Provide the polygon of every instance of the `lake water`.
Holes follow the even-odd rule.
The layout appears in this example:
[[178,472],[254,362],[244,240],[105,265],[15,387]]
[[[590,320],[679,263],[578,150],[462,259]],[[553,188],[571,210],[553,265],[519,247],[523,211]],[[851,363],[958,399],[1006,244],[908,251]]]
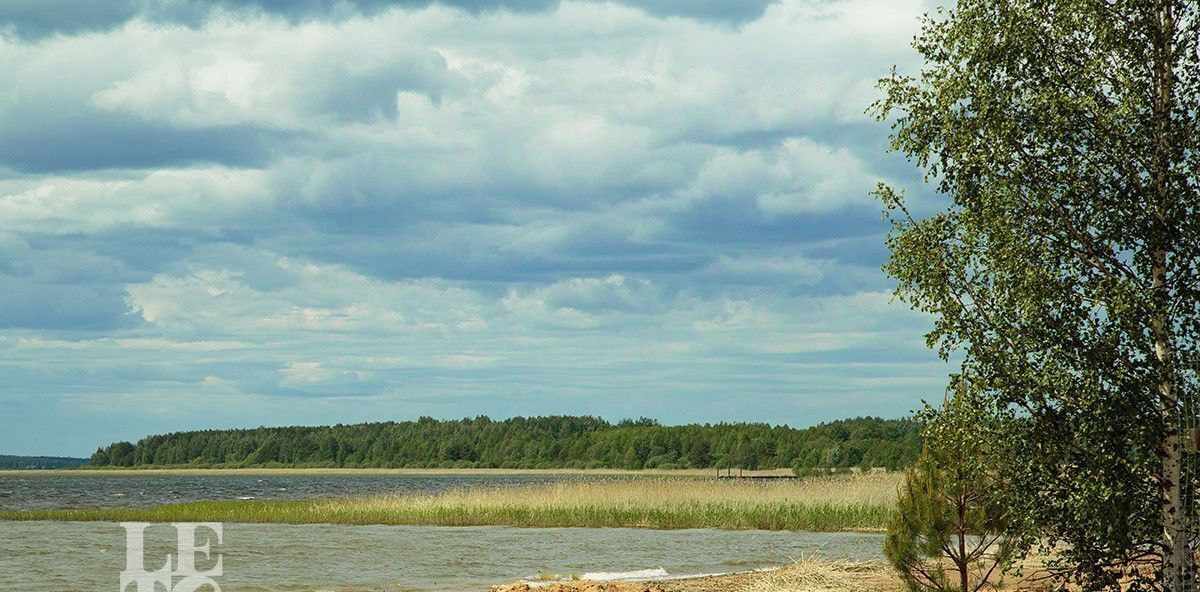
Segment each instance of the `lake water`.
[[[550,574],[609,577],[642,570],[659,578],[775,567],[811,554],[860,560],[880,558],[880,534],[745,531],[558,528],[461,527],[227,524],[220,547],[225,573],[218,581],[224,592],[409,591],[478,591],[493,585]],[[551,482],[563,477],[529,476],[299,475],[128,476],[0,476],[0,508],[134,506],[207,499],[329,497],[391,492],[438,491],[458,487],[487,487]],[[125,532],[119,524],[98,522],[0,522],[0,592],[52,591],[115,592],[125,563]],[[174,553],[175,537],[171,525],[155,524],[146,533],[145,564],[149,570],[162,566],[167,554]]]
[[[217,581],[225,592],[469,590],[481,592],[489,585],[536,577],[540,573],[575,575],[651,570],[668,576],[737,571],[780,565],[809,554],[866,559],[879,558],[880,535],[745,531],[551,528],[300,525],[225,524],[221,546],[224,575]],[[55,591],[116,592],[120,573],[126,564],[124,529],[112,523],[0,522],[0,592]],[[174,533],[169,525],[153,525],[146,533],[146,568],[162,567],[166,553],[173,553]]]
[[456,488],[485,487],[538,484],[577,477],[515,475],[326,475],[313,474],[291,475],[250,475],[242,474],[189,476],[185,475],[55,475],[51,474],[25,475],[0,471],[0,509],[28,509],[106,507],[138,507],[203,500],[254,499],[294,499],[353,496],[390,493],[435,492]]

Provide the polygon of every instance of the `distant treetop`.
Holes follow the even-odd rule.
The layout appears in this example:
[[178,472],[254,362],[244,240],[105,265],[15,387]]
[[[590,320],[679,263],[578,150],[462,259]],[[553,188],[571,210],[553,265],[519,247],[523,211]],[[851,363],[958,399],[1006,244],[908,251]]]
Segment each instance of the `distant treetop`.
[[76,468],[88,463],[88,459],[66,457],[32,456],[0,455],[0,470],[32,470],[55,469]]
[[764,424],[731,423],[664,426],[650,418],[626,419],[614,424],[594,416],[517,417],[499,421],[482,416],[457,420],[437,420],[426,416],[413,421],[309,427],[281,427],[181,432],[149,436],[135,443],[117,442],[97,450],[90,460],[93,466],[306,467],[403,468],[746,468],[787,468],[902,467],[911,463],[921,448],[919,424],[912,420],[865,417],[836,421],[802,429]]

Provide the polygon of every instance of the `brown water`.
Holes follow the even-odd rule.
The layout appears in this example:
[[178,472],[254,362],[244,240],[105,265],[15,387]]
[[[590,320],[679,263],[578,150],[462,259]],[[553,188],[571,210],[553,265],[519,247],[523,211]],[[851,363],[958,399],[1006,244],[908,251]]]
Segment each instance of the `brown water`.
[[[606,575],[647,569],[671,576],[736,571],[775,566],[809,554],[858,559],[878,559],[881,537],[873,534],[745,531],[558,528],[366,526],[320,525],[225,524],[222,544],[215,548],[222,555],[224,575],[216,580],[224,592],[315,591],[485,590],[488,585],[535,577],[540,573]],[[0,592],[118,592],[120,571],[126,566],[125,531],[116,523],[38,522],[0,522]],[[162,566],[167,553],[174,553],[175,535],[170,525],[159,524],[147,530],[145,564],[150,570]],[[198,560],[199,569],[210,565]]]

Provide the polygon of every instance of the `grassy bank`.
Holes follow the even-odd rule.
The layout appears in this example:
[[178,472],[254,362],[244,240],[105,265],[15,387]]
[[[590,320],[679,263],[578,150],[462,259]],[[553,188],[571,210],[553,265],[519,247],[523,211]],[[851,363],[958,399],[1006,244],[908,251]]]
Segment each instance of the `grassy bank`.
[[536,486],[464,489],[435,494],[315,500],[251,500],[198,502],[155,507],[27,511],[0,511],[0,520],[168,521],[208,521],[274,523],[392,524],[457,526],[504,525],[527,527],[610,527],[754,529],[828,531],[880,530],[893,503],[898,475],[876,474],[861,476],[774,482],[706,479],[630,479],[599,481],[578,481]]

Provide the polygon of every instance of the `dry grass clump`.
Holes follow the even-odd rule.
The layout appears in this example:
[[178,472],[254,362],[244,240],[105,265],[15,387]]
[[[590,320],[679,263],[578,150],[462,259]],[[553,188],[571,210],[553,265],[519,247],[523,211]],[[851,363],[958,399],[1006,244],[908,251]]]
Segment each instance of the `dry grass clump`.
[[861,592],[891,590],[895,589],[895,579],[885,564],[874,562],[829,561],[810,558],[800,560],[776,570],[756,574],[730,587],[735,592]]
[[186,521],[443,525],[448,526],[501,525],[532,527],[574,526],[588,527],[705,528],[832,531],[880,529],[894,502],[898,477],[895,473],[862,475],[765,482],[709,479],[648,479],[576,480],[544,485],[458,489],[440,493],[315,500],[248,500],[188,503],[147,508],[130,508],[0,512],[0,519]]

